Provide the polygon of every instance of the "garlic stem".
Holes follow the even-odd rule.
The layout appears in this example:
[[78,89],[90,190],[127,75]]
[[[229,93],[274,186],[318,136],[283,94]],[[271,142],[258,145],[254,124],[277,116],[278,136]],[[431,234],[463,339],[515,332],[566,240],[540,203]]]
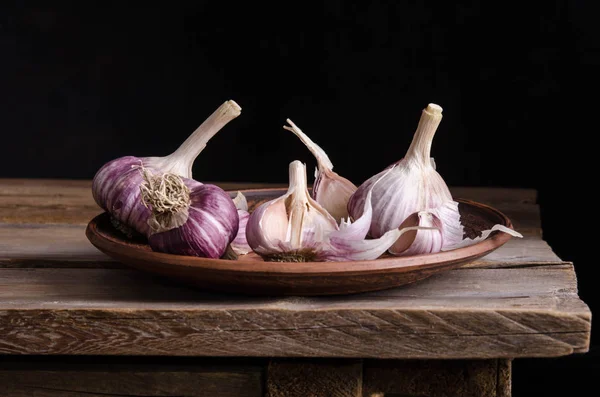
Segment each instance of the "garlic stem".
[[442,118],[442,108],[438,105],[431,103],[423,111],[419,123],[410,146],[405,157],[414,159],[420,164],[428,166],[432,166],[430,153],[433,138],[440,123]]
[[290,193],[292,190],[296,192],[296,196],[302,196],[306,190],[306,195],[308,195],[307,190],[307,181],[306,170],[305,165],[301,162],[297,160],[291,162],[289,168],[289,189]]
[[320,171],[329,170],[333,170],[333,165],[329,158],[323,149],[322,149],[315,143],[299,128],[288,118],[286,121],[292,126],[283,126],[283,128],[294,133],[305,145],[311,152],[317,160],[318,166]]
[[208,141],[229,122],[237,117],[241,114],[241,108],[234,100],[228,100],[219,107],[181,144],[179,148],[168,157],[171,161],[175,161],[189,168],[189,176],[191,179],[191,169],[195,159],[206,146]]
[[304,215],[308,205],[308,198],[306,168],[301,162],[296,160],[289,164],[289,190],[294,192],[290,197],[291,200],[287,206],[287,210],[289,215],[288,232],[290,239],[289,239],[293,247],[300,247],[302,238]]

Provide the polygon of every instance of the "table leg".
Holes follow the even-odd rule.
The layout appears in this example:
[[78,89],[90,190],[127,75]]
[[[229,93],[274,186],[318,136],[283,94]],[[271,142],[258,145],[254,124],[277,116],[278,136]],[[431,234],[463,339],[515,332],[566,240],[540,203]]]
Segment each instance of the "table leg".
[[304,360],[272,359],[268,366],[266,384],[267,389],[266,396],[271,397],[362,397],[362,362],[358,360]]
[[404,397],[408,396],[439,397],[445,396],[460,397],[511,397],[511,361],[502,359],[478,360],[365,360],[364,362],[344,360],[292,360],[274,359],[268,364],[266,384],[266,397]]
[[511,397],[511,361],[502,359],[484,360],[365,360],[363,371],[363,383],[364,397],[383,397],[392,396],[396,397],[413,396],[439,397],[443,396],[462,397]]

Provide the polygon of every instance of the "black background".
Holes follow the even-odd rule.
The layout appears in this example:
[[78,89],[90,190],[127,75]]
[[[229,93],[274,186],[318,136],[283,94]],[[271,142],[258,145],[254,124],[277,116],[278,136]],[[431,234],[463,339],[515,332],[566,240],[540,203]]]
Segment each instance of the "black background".
[[[431,101],[444,107],[444,118],[432,146],[438,169],[449,185],[521,187],[538,189],[545,238],[563,259],[576,262],[581,297],[593,308],[600,308],[594,286],[592,247],[596,180],[586,148],[593,145],[595,105],[583,98],[595,93],[594,69],[599,67],[597,15],[585,1],[556,1],[457,5],[450,2],[357,2],[329,1],[315,5],[279,3],[201,1],[185,5],[163,3],[136,8],[95,3],[66,7],[22,3],[0,6],[0,177],[91,178],[102,164],[121,155],[164,155],[172,151],[223,101],[234,98],[243,108],[242,115],[219,132],[195,163],[194,178],[204,181],[286,182],[288,162],[299,158],[313,170],[314,160],[297,138],[281,128],[288,116],[329,153],[337,172],[358,184],[405,154],[422,109]],[[576,395],[591,395],[596,381],[590,374],[599,369],[597,347],[593,345],[590,353],[556,359],[518,360],[514,362],[514,396],[549,395],[566,386]]]

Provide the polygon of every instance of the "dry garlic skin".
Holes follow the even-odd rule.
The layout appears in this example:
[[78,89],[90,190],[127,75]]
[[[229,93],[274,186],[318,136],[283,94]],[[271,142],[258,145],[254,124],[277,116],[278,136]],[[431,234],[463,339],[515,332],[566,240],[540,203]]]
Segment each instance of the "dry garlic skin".
[[315,200],[325,208],[338,223],[343,219],[347,218],[349,214],[347,208],[349,200],[356,190],[356,186],[347,179],[330,170],[317,171],[317,177],[313,186],[312,195]]
[[352,182],[333,171],[333,165],[325,151],[314,142],[295,124],[289,119],[287,119],[289,126],[284,126],[283,128],[294,133],[305,145],[313,155],[317,161],[317,168],[315,172],[315,180],[312,191],[312,198],[318,203],[339,223],[349,216],[347,206],[350,198],[357,188]]

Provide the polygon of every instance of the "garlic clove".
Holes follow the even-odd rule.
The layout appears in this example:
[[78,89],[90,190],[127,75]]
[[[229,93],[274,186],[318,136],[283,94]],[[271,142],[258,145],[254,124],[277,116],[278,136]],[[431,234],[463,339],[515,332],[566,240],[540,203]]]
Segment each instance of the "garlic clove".
[[241,255],[246,254],[251,251],[251,249],[247,241],[246,234],[246,230],[249,217],[248,206],[246,198],[239,190],[237,194],[233,201],[237,209],[239,220],[239,225],[238,232],[235,238],[231,244],[231,248],[236,254]]
[[312,197],[338,221],[348,217],[348,213],[347,206],[350,196],[356,191],[357,187],[347,179],[332,171],[333,165],[324,150],[315,143],[299,128],[289,119],[287,119],[289,126],[284,126],[283,128],[294,133],[305,145],[309,149],[316,159],[318,164],[315,173],[315,181],[313,185]]
[[286,238],[288,221],[285,206],[284,199],[288,197],[289,193],[277,199],[264,203],[257,208],[251,213],[247,224],[246,233],[247,242],[252,249],[257,253],[261,255],[268,255],[271,253],[279,252],[279,242],[285,242]]
[[420,226],[433,228],[430,230],[415,230],[403,235],[390,247],[389,252],[395,255],[416,255],[426,253],[440,252],[442,245],[442,223],[437,217],[430,213],[425,211],[421,211],[411,215],[401,224],[400,228]]
[[[328,244],[328,248],[324,250],[321,255],[322,260],[337,261],[373,260],[378,258],[405,234],[424,231],[438,231],[433,227],[418,226],[402,227],[389,231],[377,239],[364,239],[368,228],[362,225],[363,222],[368,225],[371,220],[372,211],[371,206],[371,190],[367,195],[363,211],[363,215],[352,225],[345,224],[346,226],[335,232],[331,232]],[[364,232],[361,239],[357,231]],[[353,230],[354,225],[358,226]]]
[[290,163],[290,187],[294,186],[290,196],[285,200],[286,210],[289,215],[288,236],[294,248],[299,248],[305,245],[323,241],[327,233],[336,230],[337,226],[336,222],[328,212],[315,201],[310,196],[307,189],[306,172],[305,165],[298,161]]
[[247,254],[252,250],[249,245],[247,241],[246,234],[246,230],[249,217],[249,212],[238,209],[239,226],[237,234],[235,238],[231,243],[231,247],[234,252],[239,255]]
[[248,211],[248,205],[246,197],[239,191],[238,191],[236,196],[233,200],[233,201],[235,205],[238,210]]
[[285,195],[261,205],[251,214],[248,222],[246,234],[248,243],[253,250],[267,260],[278,261],[305,261],[314,260],[321,243],[331,231],[337,230],[337,224],[328,212],[310,197],[307,188],[305,165],[298,161],[290,163],[289,172],[289,189]]
[[236,235],[235,238],[231,243],[231,248],[236,254],[240,255],[244,255],[253,250],[248,244],[248,240],[246,238],[246,228],[248,225],[248,219],[250,218],[250,214],[248,211],[248,202],[242,192],[238,192],[234,199],[233,198],[233,203],[237,209],[238,213],[238,217],[240,220],[237,237]]

